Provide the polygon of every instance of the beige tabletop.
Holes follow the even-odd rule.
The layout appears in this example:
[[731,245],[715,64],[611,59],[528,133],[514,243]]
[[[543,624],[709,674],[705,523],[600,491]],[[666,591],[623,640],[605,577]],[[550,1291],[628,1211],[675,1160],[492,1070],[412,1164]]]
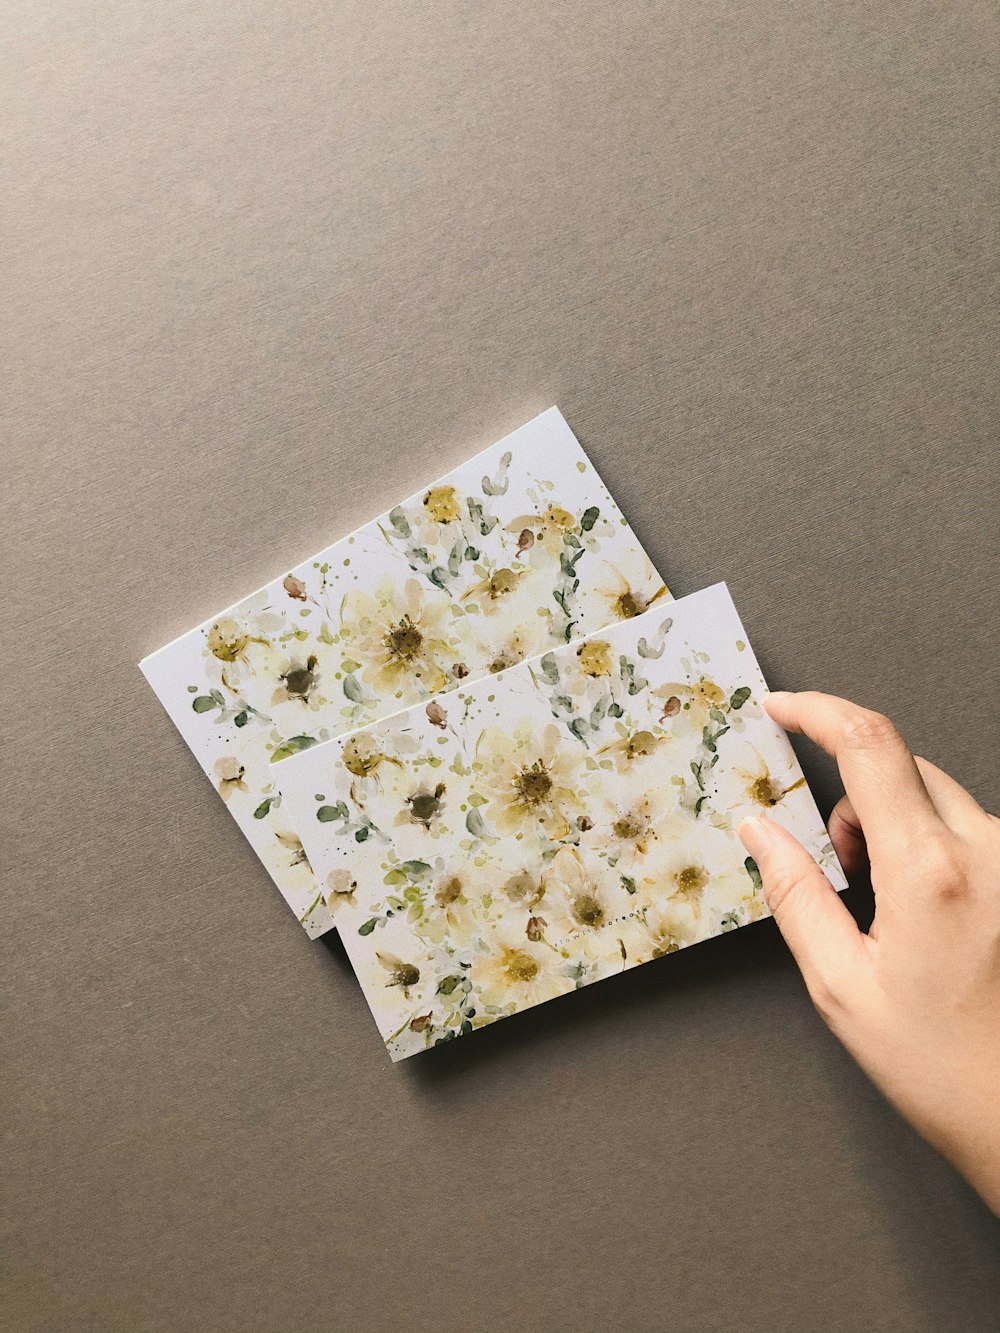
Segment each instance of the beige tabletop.
[[[539,4],[537,0],[409,2],[6,0],[0,44],[4,646],[2,1185],[4,1330],[477,1333],[629,1330],[973,1333],[996,1329],[1000,1228],[963,1183],[890,1111],[818,1021],[772,923],[740,931],[393,1068],[338,943],[311,943],[298,927],[135,667],[142,656],[555,402],[560,405],[676,594],[727,578],[773,685],[827,687],[891,712],[915,746],[998,806],[996,80],[1000,25],[994,0]],[[822,807],[837,796],[830,765],[802,750]]]

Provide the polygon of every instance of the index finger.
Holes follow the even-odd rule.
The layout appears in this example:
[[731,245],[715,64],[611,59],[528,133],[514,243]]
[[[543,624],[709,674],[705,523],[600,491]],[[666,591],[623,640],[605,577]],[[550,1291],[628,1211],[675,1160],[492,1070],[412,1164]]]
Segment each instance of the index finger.
[[836,760],[845,787],[872,851],[895,849],[911,840],[913,834],[942,823],[911,752],[894,724],[882,715],[838,697],[812,691],[790,693],[777,692],[767,697],[765,706],[773,719],[788,730],[807,735]]

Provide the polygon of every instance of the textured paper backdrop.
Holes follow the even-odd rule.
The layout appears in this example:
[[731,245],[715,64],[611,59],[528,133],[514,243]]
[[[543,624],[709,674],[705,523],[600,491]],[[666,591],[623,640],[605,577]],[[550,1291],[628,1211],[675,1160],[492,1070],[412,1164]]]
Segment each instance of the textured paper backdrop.
[[[133,666],[139,657],[271,575],[279,531],[293,561],[557,401],[676,593],[726,577],[773,686],[822,685],[892,711],[916,746],[1000,806],[991,702],[999,687],[995,638],[997,439],[994,73],[1000,46],[993,0],[751,4],[317,3],[8,0],[0,49],[5,144],[0,169],[4,624],[3,1243],[2,1327],[17,1330],[179,1331],[679,1330],[986,1333],[1000,1273],[998,1228],[961,1182],[890,1112],[821,1027],[770,924],[739,932],[392,1069],[342,955],[301,932]],[[826,805],[836,792],[827,766],[805,756]]]

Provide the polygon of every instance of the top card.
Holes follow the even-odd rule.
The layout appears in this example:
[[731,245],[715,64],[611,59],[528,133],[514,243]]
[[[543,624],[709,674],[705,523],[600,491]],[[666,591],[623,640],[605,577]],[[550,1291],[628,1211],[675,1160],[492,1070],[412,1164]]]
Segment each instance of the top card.
[[840,889],[845,880],[788,738],[764,711],[765,682],[724,584],[718,585],[590,637],[292,759],[279,774],[285,801],[336,917],[343,941],[392,1058],[400,1059],[562,994],[767,915],[759,873],[736,834],[741,818],[765,811],[802,841]]
[[559,411],[554,407],[430,486],[141,662],[141,669],[308,934],[320,935],[334,924],[299,837],[282,809],[276,766],[291,756],[412,705],[495,673],[610,623],[631,619],[670,595]]

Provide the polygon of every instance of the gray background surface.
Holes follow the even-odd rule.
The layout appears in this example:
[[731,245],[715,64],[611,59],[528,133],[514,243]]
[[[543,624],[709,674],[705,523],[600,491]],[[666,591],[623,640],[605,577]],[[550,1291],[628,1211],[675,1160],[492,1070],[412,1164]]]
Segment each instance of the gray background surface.
[[[342,953],[300,931],[135,668],[138,658],[552,404],[558,402],[677,594],[726,577],[774,686],[821,686],[890,711],[915,745],[996,808],[997,591],[996,73],[1000,27],[994,0],[647,3],[399,3],[7,0],[0,26],[4,651],[3,1280],[0,1325],[15,1330],[406,1330],[948,1331],[996,1329],[1000,1230],[969,1190],[891,1113],[820,1025],[771,923],[739,932],[392,1069]],[[805,754],[824,809],[837,794],[829,767]]]

